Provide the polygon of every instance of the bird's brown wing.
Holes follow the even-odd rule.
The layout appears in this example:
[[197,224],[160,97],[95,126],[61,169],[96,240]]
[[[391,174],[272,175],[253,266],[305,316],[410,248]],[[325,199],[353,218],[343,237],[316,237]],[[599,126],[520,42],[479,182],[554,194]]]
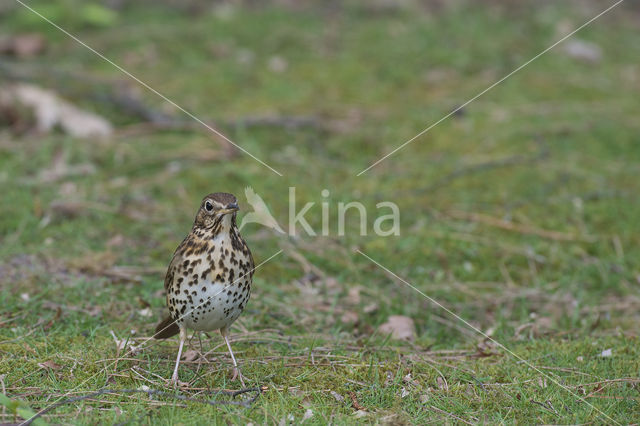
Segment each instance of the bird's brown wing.
[[[169,313],[156,327],[154,337],[156,339],[165,339],[173,336],[179,333],[179,328],[174,319]],[[184,241],[176,250],[168,267],[164,282],[165,293],[169,294],[169,288],[173,283],[176,267],[182,260],[182,248],[184,244]]]
[[253,275],[255,268],[254,260],[252,255],[251,251],[248,246],[244,240],[242,240],[243,244],[243,245],[246,249],[247,250],[250,263],[250,273],[249,273],[251,280],[253,277]]
[[188,247],[188,242],[190,235],[187,235],[175,251],[173,255],[170,263],[168,267],[167,272],[164,283],[164,288],[167,293],[170,286],[172,284],[176,268],[183,260],[183,254],[187,245]]
[[170,263],[165,276],[164,285],[165,292],[168,293],[169,288],[173,282],[176,266],[181,261],[182,257],[180,253],[176,251]]

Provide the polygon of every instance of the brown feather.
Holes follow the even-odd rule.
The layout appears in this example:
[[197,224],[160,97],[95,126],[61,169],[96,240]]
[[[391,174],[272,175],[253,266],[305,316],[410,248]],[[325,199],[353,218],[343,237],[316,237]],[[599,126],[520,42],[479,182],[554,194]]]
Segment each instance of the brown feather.
[[157,339],[165,339],[173,336],[179,334],[179,328],[171,316],[168,316],[160,322],[156,327],[154,338]]

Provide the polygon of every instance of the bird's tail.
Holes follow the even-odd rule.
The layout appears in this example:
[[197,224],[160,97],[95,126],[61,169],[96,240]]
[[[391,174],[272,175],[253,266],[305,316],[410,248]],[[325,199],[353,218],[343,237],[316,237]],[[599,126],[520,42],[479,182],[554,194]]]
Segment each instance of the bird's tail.
[[180,330],[178,326],[174,320],[171,316],[168,316],[160,322],[156,327],[154,337],[156,339],[165,339],[173,336],[178,334]]

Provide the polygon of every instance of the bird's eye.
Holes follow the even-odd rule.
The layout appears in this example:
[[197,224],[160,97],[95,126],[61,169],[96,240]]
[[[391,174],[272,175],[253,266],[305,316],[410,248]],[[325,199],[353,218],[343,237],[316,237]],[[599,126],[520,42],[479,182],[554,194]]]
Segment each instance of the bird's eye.
[[209,212],[211,212],[213,210],[213,206],[211,202],[210,201],[206,201],[205,205],[205,209]]

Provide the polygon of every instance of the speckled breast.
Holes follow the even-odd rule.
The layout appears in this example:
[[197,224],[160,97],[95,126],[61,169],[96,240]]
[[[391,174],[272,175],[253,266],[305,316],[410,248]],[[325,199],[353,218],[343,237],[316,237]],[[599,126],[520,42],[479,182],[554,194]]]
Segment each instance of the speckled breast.
[[172,266],[172,283],[167,290],[167,301],[172,317],[179,324],[183,323],[187,328],[203,331],[209,331],[227,327],[237,319],[246,306],[250,296],[253,268],[253,263],[249,249],[237,233],[232,233],[202,242],[202,246],[195,250],[185,252],[178,263]]

